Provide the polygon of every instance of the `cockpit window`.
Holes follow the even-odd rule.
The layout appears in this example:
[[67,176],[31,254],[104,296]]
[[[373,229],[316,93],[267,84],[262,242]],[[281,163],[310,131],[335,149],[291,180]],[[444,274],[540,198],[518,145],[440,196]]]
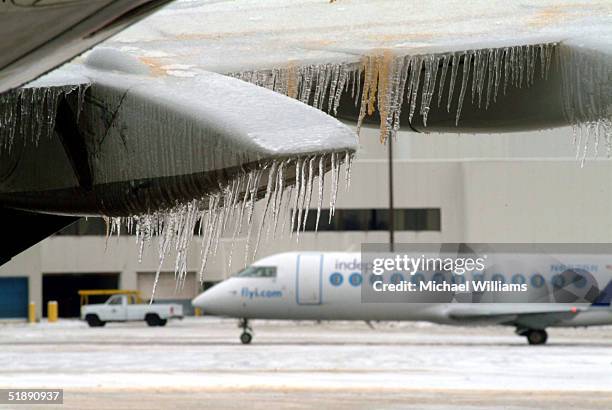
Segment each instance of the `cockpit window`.
[[237,277],[249,277],[272,278],[276,277],[277,271],[277,267],[254,266],[250,266],[235,275]]

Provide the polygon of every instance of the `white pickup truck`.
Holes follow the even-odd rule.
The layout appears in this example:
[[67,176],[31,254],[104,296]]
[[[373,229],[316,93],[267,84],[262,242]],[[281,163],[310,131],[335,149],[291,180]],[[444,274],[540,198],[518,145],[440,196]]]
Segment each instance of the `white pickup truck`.
[[143,319],[150,326],[162,326],[166,325],[168,319],[176,318],[183,319],[183,309],[181,305],[177,304],[138,304],[135,297],[131,295],[112,295],[105,303],[85,305],[81,307],[81,319],[86,321],[90,327],[98,327],[103,326],[108,322],[142,321]]

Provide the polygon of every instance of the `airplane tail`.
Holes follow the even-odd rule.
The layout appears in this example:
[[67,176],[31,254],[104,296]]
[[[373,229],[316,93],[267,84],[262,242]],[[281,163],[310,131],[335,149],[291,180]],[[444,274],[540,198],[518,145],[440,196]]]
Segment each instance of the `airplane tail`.
[[593,302],[592,305],[595,306],[610,306],[612,301],[612,280],[610,280],[610,281],[605,288],[604,288]]

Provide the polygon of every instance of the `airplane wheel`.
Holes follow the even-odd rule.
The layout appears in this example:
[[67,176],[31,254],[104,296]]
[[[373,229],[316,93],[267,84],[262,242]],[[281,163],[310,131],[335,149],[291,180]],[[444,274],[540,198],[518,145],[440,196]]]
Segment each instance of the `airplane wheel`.
[[547,340],[547,332],[544,330],[532,330],[527,333],[527,339],[529,344],[532,345],[536,345],[545,344]]
[[247,332],[243,332],[240,337],[240,340],[242,344],[250,344],[252,340],[252,336],[251,334]]

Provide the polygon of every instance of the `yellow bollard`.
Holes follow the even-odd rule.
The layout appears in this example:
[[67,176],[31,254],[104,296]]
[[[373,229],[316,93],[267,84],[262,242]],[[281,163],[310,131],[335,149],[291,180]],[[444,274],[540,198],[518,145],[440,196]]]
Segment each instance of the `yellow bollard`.
[[197,307],[194,310],[194,316],[198,317],[201,316],[202,316],[202,312],[201,308]]
[[48,322],[51,323],[57,322],[58,318],[58,305],[57,301],[49,301],[48,304],[47,314]]
[[28,309],[28,322],[31,323],[36,323],[36,307],[35,302],[31,301],[29,304]]

